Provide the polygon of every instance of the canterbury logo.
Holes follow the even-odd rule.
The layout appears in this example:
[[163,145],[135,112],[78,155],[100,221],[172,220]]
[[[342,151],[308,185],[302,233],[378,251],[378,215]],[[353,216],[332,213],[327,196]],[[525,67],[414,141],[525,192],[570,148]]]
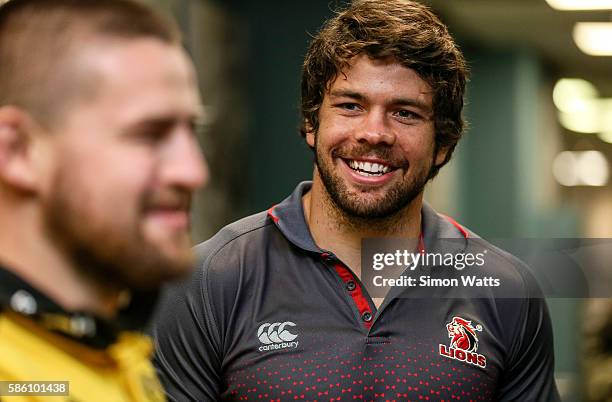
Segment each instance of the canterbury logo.
[[293,327],[297,325],[292,322],[288,321],[281,323],[265,323],[260,326],[258,330],[257,335],[260,341],[265,344],[288,342],[295,340],[298,336],[289,332],[289,331],[284,328],[288,326]]
[[260,326],[257,331],[257,336],[259,340],[263,345],[259,347],[259,351],[264,351],[291,348],[297,348],[299,343],[296,339],[298,335],[290,332],[286,327],[296,327],[295,323],[288,321],[287,322],[265,323]]

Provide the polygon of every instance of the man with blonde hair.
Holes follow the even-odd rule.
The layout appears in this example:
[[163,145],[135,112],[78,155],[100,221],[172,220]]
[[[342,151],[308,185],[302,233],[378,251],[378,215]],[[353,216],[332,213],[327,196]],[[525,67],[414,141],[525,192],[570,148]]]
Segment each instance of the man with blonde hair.
[[63,395],[65,401],[161,401],[165,399],[150,361],[152,342],[141,332],[148,320],[161,284],[188,273],[193,265],[189,232],[191,194],[207,180],[207,170],[193,131],[201,106],[193,65],[181,46],[179,31],[173,23],[148,6],[132,0],[12,0],[0,6],[0,254],[0,400],[49,400],[49,395]]

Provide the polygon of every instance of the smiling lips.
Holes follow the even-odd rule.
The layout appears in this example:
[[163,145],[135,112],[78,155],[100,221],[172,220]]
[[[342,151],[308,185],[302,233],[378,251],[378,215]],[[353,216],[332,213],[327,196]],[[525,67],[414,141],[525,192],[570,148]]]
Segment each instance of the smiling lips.
[[354,171],[360,175],[366,177],[381,176],[394,170],[396,170],[389,165],[381,163],[373,162],[368,162],[353,160],[345,160],[348,166]]
[[148,212],[149,219],[162,225],[172,230],[178,230],[182,231],[187,230],[189,226],[190,216],[189,212],[187,210],[180,208],[156,208],[158,209],[153,209]]
[[146,200],[145,207],[145,211],[151,219],[173,230],[178,230],[183,231],[189,228],[190,214],[190,192],[174,190],[163,190],[153,194]]

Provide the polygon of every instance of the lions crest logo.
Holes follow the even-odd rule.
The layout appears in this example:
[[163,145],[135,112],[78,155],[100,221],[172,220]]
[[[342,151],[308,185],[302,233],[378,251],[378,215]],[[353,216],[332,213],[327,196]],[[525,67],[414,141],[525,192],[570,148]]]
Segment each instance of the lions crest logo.
[[474,326],[470,320],[455,316],[446,326],[448,336],[451,340],[449,346],[439,344],[439,355],[453,359],[469,363],[483,368],[486,367],[486,357],[476,352],[478,348],[478,338],[477,333],[483,330],[482,325],[478,325]]
[[471,323],[472,322],[459,317],[454,317],[452,321],[446,325],[449,338],[451,338],[450,347],[471,352],[475,352],[478,347],[478,339],[476,335],[476,331],[482,331],[482,326],[478,324],[475,328]]

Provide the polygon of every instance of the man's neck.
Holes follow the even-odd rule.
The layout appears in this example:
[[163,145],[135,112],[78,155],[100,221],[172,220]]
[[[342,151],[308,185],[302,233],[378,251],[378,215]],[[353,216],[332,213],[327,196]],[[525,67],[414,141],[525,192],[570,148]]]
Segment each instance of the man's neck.
[[321,248],[332,252],[351,269],[361,279],[361,241],[365,238],[388,237],[395,237],[418,238],[421,230],[421,216],[422,194],[418,196],[407,206],[399,212],[388,218],[377,220],[364,220],[352,219],[339,210],[330,198],[321,180],[317,176],[315,171],[315,176],[311,190],[303,196],[303,204],[306,220],[315,243]]
[[11,217],[3,212],[0,216],[8,219],[2,220],[4,226],[0,233],[0,264],[43,293],[52,300],[68,311],[77,311],[91,313],[107,318],[112,318],[118,309],[121,291],[110,285],[99,283],[87,277],[74,268],[69,260],[45,235],[39,224],[28,225],[28,221],[33,223],[32,216],[26,217],[19,221],[15,219],[16,214]]

